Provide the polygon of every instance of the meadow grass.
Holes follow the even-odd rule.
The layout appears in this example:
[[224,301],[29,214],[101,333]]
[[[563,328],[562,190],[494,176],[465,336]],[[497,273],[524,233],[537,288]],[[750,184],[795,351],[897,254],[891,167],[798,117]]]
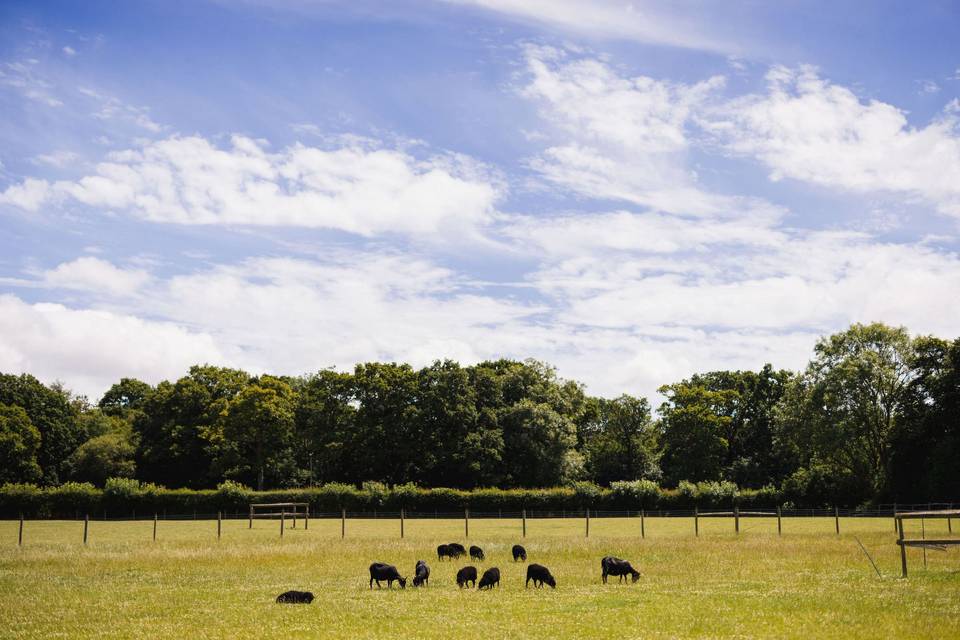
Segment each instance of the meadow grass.
[[[91,521],[88,546],[82,544],[82,521],[27,521],[23,547],[17,547],[17,522],[0,521],[0,636],[15,638],[515,638],[873,638],[884,636],[943,639],[960,637],[960,549],[927,552],[927,569],[920,550],[910,550],[910,578],[899,579],[899,555],[891,518],[842,518],[840,536],[835,535],[833,518],[785,518],[783,536],[777,536],[775,518],[742,519],[740,535],[735,535],[731,518],[700,519],[700,537],[695,537],[692,518],[646,518],[646,537],[641,540],[639,518],[591,519],[589,539],[582,519],[528,519],[527,537],[522,539],[519,519],[471,519],[469,540],[464,538],[463,520],[407,520],[402,541],[397,520],[347,520],[347,539],[340,539],[340,520],[312,520],[309,529],[287,529],[281,541],[276,521],[259,520],[250,531],[245,520],[226,520],[218,543],[215,521],[160,521],[157,543],[151,541],[153,521],[113,522]],[[453,575],[469,561],[437,562],[435,545],[452,541],[483,546],[487,559],[477,568],[500,567],[502,587],[491,592],[457,589]],[[433,573],[426,589],[368,589],[368,566],[374,559],[395,564],[410,579],[416,559],[427,559]],[[510,547],[519,541],[528,549],[529,561],[548,565],[558,580],[557,590],[524,588],[525,563],[512,563]],[[643,574],[637,584],[600,584],[600,558],[607,553],[630,559]],[[276,605],[274,596],[288,589],[310,590],[319,597],[311,606]],[[926,521],[926,537],[946,536],[946,521]],[[862,541],[883,574],[879,579],[854,538]],[[910,521],[907,534],[919,535],[920,522]]]

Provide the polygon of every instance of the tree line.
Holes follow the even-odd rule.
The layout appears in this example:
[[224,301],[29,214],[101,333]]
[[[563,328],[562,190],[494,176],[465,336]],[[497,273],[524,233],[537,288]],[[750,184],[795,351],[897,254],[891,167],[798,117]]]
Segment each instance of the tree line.
[[51,487],[71,480],[103,486],[109,478],[132,478],[172,488],[213,488],[227,479],[260,489],[305,487],[336,482],[359,486],[365,481],[463,489],[482,487],[542,487],[638,480],[672,488],[691,483],[728,483],[747,489],[772,488],[805,503],[958,500],[960,492],[960,338],[951,342],[928,336],[912,337],[905,328],[876,323],[852,327],[819,340],[805,370],[718,371],[699,374],[659,388],[665,400],[654,413],[645,398],[624,395],[611,399],[589,396],[581,383],[560,378],[552,367],[537,361],[496,360],[465,367],[448,359],[420,369],[397,363],[363,363],[348,372],[326,369],[301,377],[254,375],[235,369],[198,364],[179,380],[151,384],[123,377],[95,404],[57,383],[47,386],[28,374],[0,374],[0,483],[33,483]]

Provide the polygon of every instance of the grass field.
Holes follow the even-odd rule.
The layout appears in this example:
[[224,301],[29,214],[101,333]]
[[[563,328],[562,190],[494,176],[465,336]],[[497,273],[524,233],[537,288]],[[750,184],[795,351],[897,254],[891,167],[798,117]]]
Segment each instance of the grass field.
[[[17,547],[17,522],[0,521],[0,637],[9,638],[499,638],[868,638],[887,637],[948,639],[960,637],[960,548],[927,552],[927,569],[920,550],[910,550],[910,578],[899,579],[899,556],[891,519],[841,519],[842,535],[835,535],[833,518],[784,519],[784,536],[777,536],[775,519],[743,519],[738,537],[730,519],[701,519],[700,538],[694,537],[691,518],[646,518],[646,539],[639,539],[639,519],[592,519],[589,539],[584,537],[584,520],[528,520],[528,538],[521,539],[518,520],[470,520],[470,540],[464,539],[463,520],[406,520],[404,540],[399,539],[399,521],[349,520],[345,540],[340,539],[340,520],[311,520],[309,531],[288,529],[281,541],[276,521],[257,521],[250,531],[245,520],[224,520],[222,540],[216,541],[216,521],[160,521],[157,543],[151,541],[153,522],[90,522],[89,545],[82,545],[82,521],[27,521],[23,547]],[[452,541],[483,546],[488,559],[477,567],[500,566],[503,586],[491,593],[456,588],[455,570],[470,562],[437,562],[435,545]],[[395,564],[410,579],[416,559],[426,559],[433,571],[428,589],[368,590],[368,566],[374,559]],[[511,562],[510,547],[519,541],[527,547],[530,561],[548,565],[558,580],[557,590],[524,589],[525,564]],[[600,584],[599,558],[608,553],[631,559],[643,575],[635,585]],[[288,589],[310,590],[319,598],[310,606],[276,605],[273,597]],[[926,537],[945,537],[946,521],[926,521]],[[884,575],[879,579],[854,538],[865,545]],[[907,523],[919,535],[920,522]]]

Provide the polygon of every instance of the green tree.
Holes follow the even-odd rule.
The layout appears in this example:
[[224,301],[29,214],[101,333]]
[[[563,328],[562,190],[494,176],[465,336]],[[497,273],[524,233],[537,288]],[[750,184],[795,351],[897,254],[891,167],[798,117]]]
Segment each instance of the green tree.
[[131,423],[142,410],[153,391],[153,387],[146,383],[134,378],[123,378],[118,382],[111,386],[98,403],[99,408],[106,414],[128,419]]
[[135,476],[136,467],[134,459],[135,449],[129,442],[120,435],[113,433],[108,433],[90,439],[79,447],[66,462],[71,480],[82,482],[89,482],[102,487],[108,478],[131,478]]
[[306,473],[302,474],[306,483],[323,483],[346,479],[359,479],[351,453],[352,443],[356,435],[356,408],[351,404],[353,397],[353,375],[328,369],[295,380],[293,384],[297,397],[295,412],[295,424],[298,464]]
[[22,407],[0,404],[0,483],[24,483],[37,482],[41,477],[42,472],[36,458],[41,445],[41,433],[32,423]]
[[701,385],[683,382],[663,386],[658,390],[668,398],[658,410],[661,418],[659,422],[660,438],[663,448],[661,463],[666,482],[675,485],[684,479],[693,482],[722,480],[729,453],[729,442],[731,405],[736,400],[736,392],[730,390],[712,391]]
[[354,399],[358,406],[356,416],[356,437],[352,443],[349,455],[354,456],[357,462],[358,480],[377,480],[392,483],[400,483],[418,479],[426,464],[420,457],[424,444],[423,434],[417,427],[416,403],[418,383],[416,372],[409,366],[392,363],[366,363],[357,365],[354,372]]
[[68,392],[59,385],[54,388],[46,387],[30,374],[14,375],[0,374],[0,403],[20,407],[25,411],[31,422],[41,434],[41,442],[38,459],[43,475],[42,481],[47,484],[58,484],[64,476],[66,460],[87,437],[78,421],[79,412]]
[[915,346],[906,329],[875,323],[867,325],[854,324],[847,330],[819,340],[815,348],[815,354],[806,371],[810,402],[815,410],[809,412],[813,429],[812,449],[822,459],[858,475],[869,478],[875,491],[881,491],[885,485],[891,459],[891,443],[898,421],[909,399],[909,391],[916,374],[912,364],[915,358]]
[[922,337],[915,340],[913,367],[916,375],[910,384],[902,415],[898,422],[891,446],[889,498],[900,501],[953,501],[960,493],[960,475],[957,471],[960,456],[960,339],[949,342],[932,337]]
[[213,470],[213,461],[223,456],[219,448],[227,445],[220,432],[220,419],[230,402],[250,381],[250,375],[240,370],[203,365],[191,367],[188,375],[181,378],[176,383],[162,382],[143,401],[142,414],[134,421],[134,429],[138,445],[137,466],[145,480],[172,487],[202,488],[214,485],[223,478]]
[[657,448],[657,436],[652,423],[649,404],[646,399],[623,395],[613,400],[600,400],[597,405],[596,420],[588,431],[583,447],[588,471],[593,481],[606,485],[618,480],[660,479]]
[[281,480],[282,467],[289,465],[294,434],[295,395],[289,384],[282,379],[263,374],[244,388],[230,401],[222,415],[222,433],[223,445],[220,451],[223,459],[220,463],[228,476],[249,480],[254,476],[258,490],[262,490],[267,479],[275,483]]

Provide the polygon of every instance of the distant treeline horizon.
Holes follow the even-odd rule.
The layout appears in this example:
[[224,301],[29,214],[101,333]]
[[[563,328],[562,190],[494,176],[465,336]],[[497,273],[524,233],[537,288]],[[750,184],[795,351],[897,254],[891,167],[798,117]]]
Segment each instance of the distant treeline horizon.
[[682,483],[728,483],[744,489],[774,489],[808,504],[860,504],[870,501],[953,501],[960,496],[960,343],[929,336],[911,337],[906,329],[873,322],[819,339],[805,370],[712,371],[667,384],[658,389],[666,400],[653,412],[647,399],[624,394],[612,400],[588,395],[580,382],[562,379],[547,363],[503,359],[464,366],[447,359],[417,370],[403,363],[360,363],[349,373],[326,369],[304,376],[251,375],[241,370],[197,364],[181,379],[151,385],[133,378],[121,378],[95,405],[58,383],[46,386],[29,374],[0,374],[0,482],[55,486],[70,480],[104,486],[108,478],[130,478],[171,488],[209,489],[229,480],[259,489],[284,489],[325,484],[374,482],[463,489],[482,487],[527,488],[644,480],[669,488]]

